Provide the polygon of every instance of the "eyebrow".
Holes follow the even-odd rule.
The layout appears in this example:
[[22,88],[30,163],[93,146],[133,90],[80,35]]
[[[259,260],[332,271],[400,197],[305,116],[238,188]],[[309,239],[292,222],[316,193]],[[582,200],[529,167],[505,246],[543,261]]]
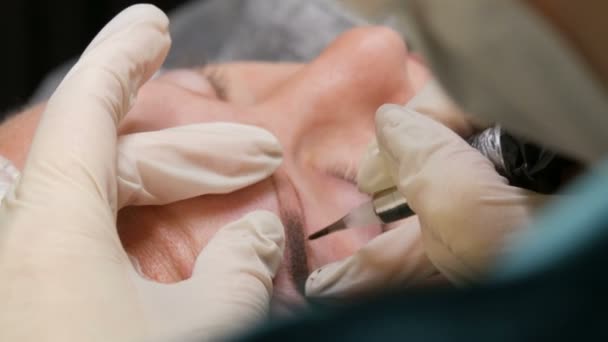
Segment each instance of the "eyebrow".
[[286,250],[288,254],[287,262],[286,266],[288,271],[289,276],[295,285],[297,289],[301,294],[305,294],[305,283],[310,271],[308,265],[308,261],[306,247],[306,239],[304,231],[304,219],[297,211],[290,209],[282,208],[280,212],[281,219],[285,228],[286,242]]

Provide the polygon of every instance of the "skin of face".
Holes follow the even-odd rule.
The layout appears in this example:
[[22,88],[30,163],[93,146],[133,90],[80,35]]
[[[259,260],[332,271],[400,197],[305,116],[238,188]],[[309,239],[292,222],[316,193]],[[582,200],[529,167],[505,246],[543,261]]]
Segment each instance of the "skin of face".
[[[285,226],[287,245],[284,261],[275,280],[274,297],[283,302],[300,302],[301,296],[296,289],[302,285],[309,271],[352,254],[373,237],[381,233],[381,227],[375,226],[340,232],[315,241],[305,241],[306,236],[332,222],[369,197],[359,192],[354,182],[359,160],[368,144],[375,137],[374,116],[378,107],[386,103],[406,103],[429,79],[428,71],[416,56],[409,53],[401,37],[388,28],[368,27],[351,30],[338,37],[319,57],[307,64],[249,63],[218,64],[195,70],[179,70],[170,72],[144,86],[139,93],[137,103],[119,130],[121,134],[156,130],[168,127],[203,122],[236,122],[265,128],[277,137],[284,149],[284,162],[272,177],[245,189],[226,195],[204,196],[164,206],[126,208],[119,213],[118,224],[122,241],[128,253],[136,260],[141,273],[150,278],[162,282],[176,282],[189,277],[196,257],[219,228],[256,209],[270,210],[280,216]],[[304,256],[297,245],[305,247]]]

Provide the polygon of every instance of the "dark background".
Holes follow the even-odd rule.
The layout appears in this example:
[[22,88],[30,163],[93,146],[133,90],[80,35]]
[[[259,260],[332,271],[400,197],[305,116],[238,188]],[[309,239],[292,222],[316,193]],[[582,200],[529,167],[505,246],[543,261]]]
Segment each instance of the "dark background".
[[[77,56],[107,21],[127,6],[143,1],[113,0],[4,0],[0,6],[1,19],[0,30],[2,46],[0,64],[4,70],[1,80],[2,84],[0,95],[0,115],[21,108],[45,74],[66,60]],[[165,11],[169,11],[186,0],[149,0],[145,2],[154,4]]]

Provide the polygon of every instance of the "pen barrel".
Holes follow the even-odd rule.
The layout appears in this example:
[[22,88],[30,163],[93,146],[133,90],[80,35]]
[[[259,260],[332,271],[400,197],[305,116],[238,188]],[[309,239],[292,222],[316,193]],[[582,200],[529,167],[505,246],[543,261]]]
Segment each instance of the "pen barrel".
[[512,135],[505,131],[499,126],[493,126],[473,136],[468,139],[469,144],[480,152],[491,161],[498,173],[508,179],[511,185],[542,193],[555,193],[564,183],[564,177],[569,171],[578,168],[577,163],[570,159],[555,153],[541,146],[536,145],[525,139]]
[[372,202],[376,214],[382,222],[387,223],[393,222],[416,214],[411,209],[407,203],[407,201],[399,192],[396,188],[390,188],[374,194]]
[[[565,170],[572,169],[577,164],[570,160],[520,138],[516,138],[506,132],[499,126],[493,126],[473,136],[468,139],[469,144],[478,150],[491,161],[498,173],[507,178],[512,185],[543,193],[554,193],[562,184],[562,174]],[[415,214],[409,206],[406,199],[400,193],[395,186],[379,192],[373,195],[372,204],[376,215],[385,224],[406,218]]]

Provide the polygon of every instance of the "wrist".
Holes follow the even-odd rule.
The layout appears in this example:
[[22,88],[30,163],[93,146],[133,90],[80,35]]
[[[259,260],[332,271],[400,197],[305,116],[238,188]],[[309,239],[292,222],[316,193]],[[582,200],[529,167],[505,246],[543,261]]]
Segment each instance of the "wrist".
[[22,170],[35,132],[42,112],[46,104],[40,104],[29,108],[7,119],[0,127],[0,155],[13,163],[18,170]]

